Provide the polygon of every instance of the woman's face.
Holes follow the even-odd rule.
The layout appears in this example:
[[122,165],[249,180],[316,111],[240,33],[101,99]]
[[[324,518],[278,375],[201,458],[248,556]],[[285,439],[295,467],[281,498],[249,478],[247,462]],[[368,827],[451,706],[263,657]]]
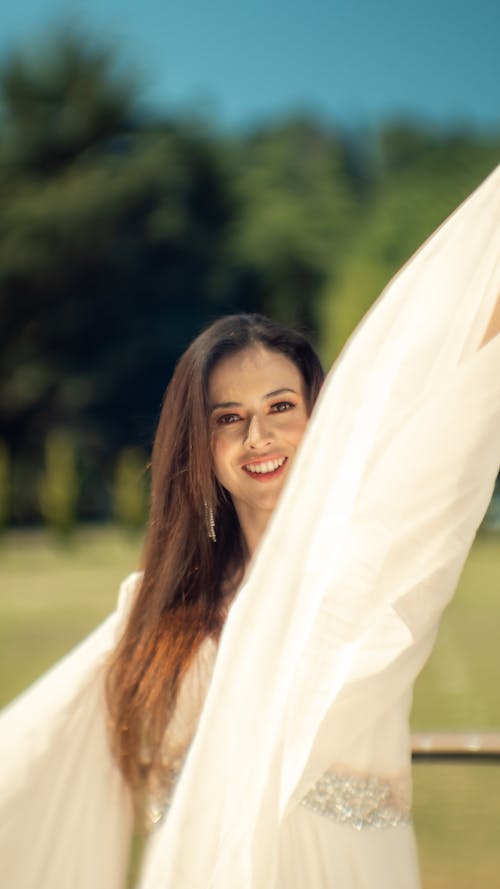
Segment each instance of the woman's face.
[[252,346],[220,360],[213,369],[209,381],[210,423],[212,451],[216,478],[230,494],[240,521],[256,512],[269,512],[274,509],[308,422],[308,416],[305,387],[301,373],[294,363],[282,354],[260,346]]

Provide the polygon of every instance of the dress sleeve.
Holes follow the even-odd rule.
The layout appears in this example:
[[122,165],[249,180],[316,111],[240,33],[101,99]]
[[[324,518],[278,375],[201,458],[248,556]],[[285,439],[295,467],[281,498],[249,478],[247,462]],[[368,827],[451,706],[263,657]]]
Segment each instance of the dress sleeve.
[[6,708],[0,716],[0,855],[3,885],[15,889],[123,889],[128,859],[132,819],[131,801],[109,749],[103,677],[105,663],[115,644],[136,586],[138,575],[133,573],[121,586],[118,607],[93,633]]
[[321,774],[309,770],[314,743],[326,717],[332,730],[331,761],[341,757],[353,738],[381,716],[386,702],[376,703],[380,688],[387,697],[409,689],[445,603],[451,596],[476,531],[489,501],[500,462],[500,336],[480,347],[500,291],[500,168],[445,222],[396,277],[358,329],[325,384],[283,492],[244,586],[240,589],[223,632],[210,689],[169,815],[152,840],[143,875],[141,889],[172,889],[180,884],[195,889],[259,889],[273,886],[280,827],[305,773],[311,783]]

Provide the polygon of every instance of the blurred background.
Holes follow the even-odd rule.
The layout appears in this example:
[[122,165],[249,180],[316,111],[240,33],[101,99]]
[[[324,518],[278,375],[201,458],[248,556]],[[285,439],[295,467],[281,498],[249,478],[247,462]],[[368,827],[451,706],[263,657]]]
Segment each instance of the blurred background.
[[[500,7],[496,0],[424,2],[263,2],[241,5],[228,0],[132,3],[128,0],[20,0],[1,13],[0,54],[0,542],[2,700],[7,700],[86,632],[113,604],[118,580],[137,565],[147,504],[147,461],[164,388],[179,355],[200,328],[220,314],[241,310],[263,312],[309,332],[327,366],[385,283],[451,210],[500,162]],[[456,597],[446,616],[438,647],[417,688],[414,723],[417,728],[499,729],[499,665],[495,644],[500,608],[500,508],[494,499]],[[496,885],[499,869],[498,767],[417,766],[416,811],[426,888]],[[450,816],[451,808],[462,810],[456,826]]]

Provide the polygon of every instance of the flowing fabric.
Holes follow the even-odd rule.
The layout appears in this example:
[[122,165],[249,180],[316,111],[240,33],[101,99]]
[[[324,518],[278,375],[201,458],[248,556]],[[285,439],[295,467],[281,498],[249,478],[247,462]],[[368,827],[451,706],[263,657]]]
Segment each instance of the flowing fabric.
[[[441,611],[452,594],[475,533],[489,501],[500,462],[500,336],[479,348],[500,291],[500,167],[448,220],[401,271],[355,333],[325,385],[283,493],[250,572],[233,605],[223,633],[207,698],[169,813],[152,835],[140,889],[293,889],[284,876],[283,863],[311,821],[300,804],[309,789],[333,762],[357,774],[378,775],[408,769],[408,738],[396,712],[406,720],[413,680],[431,649]],[[130,802],[107,747],[102,667],[117,638],[135,578],[123,590],[119,609],[87,641],[9,708],[0,721],[0,860],[8,889],[118,889],[123,883],[130,826]],[[401,833],[363,833],[356,854],[388,856]],[[331,849],[340,858],[348,853],[340,840]],[[394,881],[372,883],[397,889],[404,884]],[[351,877],[350,886],[371,885]]]
[[[500,167],[432,237],[398,275],[355,334],[327,382],[247,582],[239,592],[224,631],[208,696],[171,810],[152,842],[141,885],[145,889],[269,889],[276,879],[280,825],[332,760],[349,764],[349,745],[380,716],[380,711],[409,688],[429,650],[440,613],[453,592],[464,561],[491,496],[500,461],[500,336],[479,347],[500,293]],[[376,753],[363,765],[368,773],[379,773]]]
[[131,801],[109,749],[103,683],[104,665],[117,640],[137,578],[132,574],[122,588],[117,610],[80,645],[4,710],[0,718],[0,864],[3,886],[15,889],[123,889],[129,853],[132,822]]

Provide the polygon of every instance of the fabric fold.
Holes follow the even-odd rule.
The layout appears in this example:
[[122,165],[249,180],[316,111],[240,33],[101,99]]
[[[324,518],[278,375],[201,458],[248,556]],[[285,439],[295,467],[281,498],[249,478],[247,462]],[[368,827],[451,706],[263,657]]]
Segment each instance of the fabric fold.
[[105,663],[116,642],[132,597],[138,575],[134,573],[121,587],[117,611],[105,620],[93,633],[0,714],[0,855],[3,884],[11,889],[111,889],[123,889],[128,862],[132,823],[132,802],[110,752],[103,682]]
[[[273,886],[280,823],[305,783],[317,779],[326,763],[314,759],[314,744],[326,724],[332,735],[331,755],[348,760],[349,742],[376,717],[373,694],[384,694],[388,700],[407,691],[430,649],[441,610],[451,596],[469,548],[488,503],[500,461],[500,339],[477,351],[500,291],[500,172],[498,168],[429,240],[396,277],[356,332],[324,387],[284,491],[249,576],[232,609],[223,634],[210,690],[170,813],[153,838],[141,881],[141,889],[207,889],[260,889]],[[377,761],[366,761],[366,769],[377,772]]]
[[[244,586],[240,590],[225,625],[205,706],[168,816],[153,833],[141,879],[141,889],[274,889],[281,824],[334,758],[348,767],[351,746],[361,734],[374,730],[393,701],[407,702],[412,683],[432,647],[440,614],[453,592],[464,561],[489,500],[500,461],[500,337],[479,348],[500,290],[500,167],[427,241],[396,277],[352,337],[325,384],[280,501]],[[4,882],[12,889],[122,889],[131,827],[131,802],[109,750],[103,684],[104,666],[122,626],[138,579],[136,574],[122,587],[118,610],[72,653],[16,701],[0,716],[0,852]],[[376,775],[382,766],[381,745],[372,745],[354,765]]]

